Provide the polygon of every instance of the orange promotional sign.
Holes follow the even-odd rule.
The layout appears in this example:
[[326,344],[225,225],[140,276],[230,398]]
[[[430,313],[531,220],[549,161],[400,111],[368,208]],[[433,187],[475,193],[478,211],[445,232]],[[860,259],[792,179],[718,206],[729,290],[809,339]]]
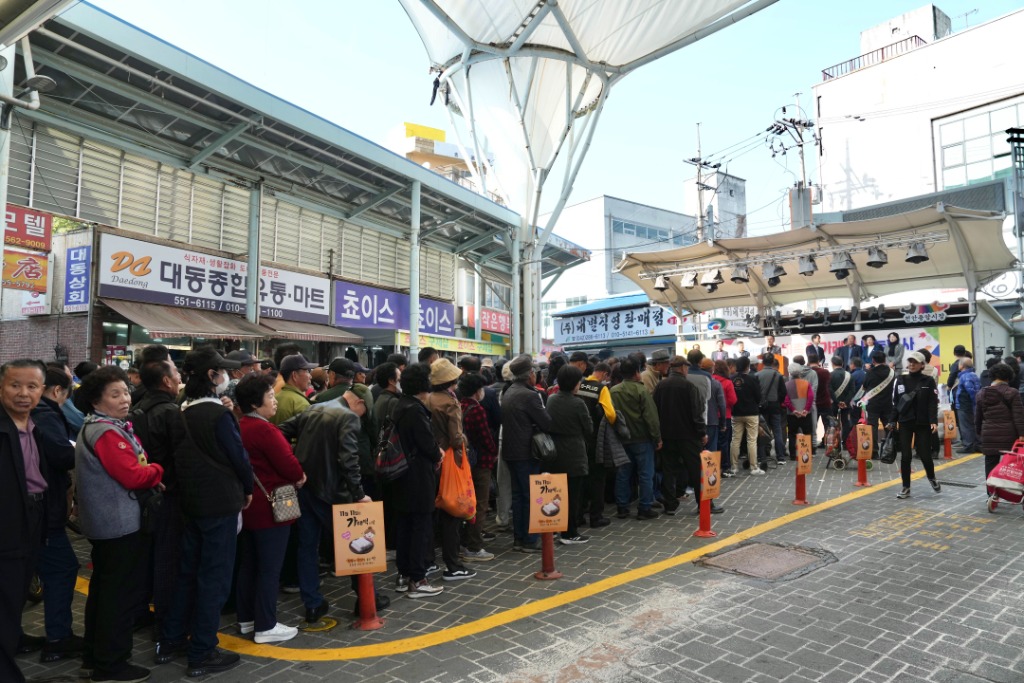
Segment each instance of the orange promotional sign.
[[721,455],[720,451],[711,452],[709,451],[701,451],[701,457],[702,479],[701,500],[712,500],[720,496],[721,474]]
[[856,424],[856,431],[857,455],[857,460],[871,460],[873,456],[874,450],[873,438],[871,426],[866,424]]
[[944,419],[944,440],[955,440],[957,437],[957,425],[954,411],[950,410],[946,410],[943,415]]
[[797,474],[802,475],[808,475],[812,473],[813,462],[812,457],[813,451],[811,434],[798,434],[796,443],[797,445],[797,451],[796,455],[797,459]]
[[335,575],[340,576],[383,572],[387,572],[384,527],[383,502],[371,502],[332,506],[333,528],[335,551]]
[[48,255],[18,251],[5,250],[3,255],[2,286],[6,288],[43,293],[47,292]]
[[568,530],[568,516],[569,512],[567,474],[540,474],[530,476],[530,508],[529,533],[543,533]]

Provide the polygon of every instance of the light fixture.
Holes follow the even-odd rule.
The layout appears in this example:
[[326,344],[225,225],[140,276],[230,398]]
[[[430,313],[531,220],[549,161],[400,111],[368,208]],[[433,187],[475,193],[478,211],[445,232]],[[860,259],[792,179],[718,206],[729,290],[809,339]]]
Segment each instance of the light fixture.
[[664,292],[668,289],[668,285],[665,276],[659,275],[655,278],[654,289],[660,292]]
[[850,252],[840,252],[834,256],[830,269],[830,272],[834,273],[837,280],[842,280],[850,276],[850,270],[855,268],[855,265],[849,253]]
[[705,287],[706,291],[710,294],[716,292],[719,284],[723,284],[724,282],[720,269],[713,269],[706,272],[701,279],[701,285]]
[[867,266],[878,269],[887,264],[888,260],[887,253],[879,247],[871,247],[868,251]]
[[786,275],[786,272],[783,267],[775,263],[769,263],[764,266],[762,272],[763,276],[767,281],[768,287],[775,287],[780,283],[781,277]]
[[697,274],[696,272],[690,272],[682,275],[680,283],[683,288],[690,289],[694,288],[696,286]]
[[909,248],[905,260],[909,263],[917,264],[930,260],[924,245],[922,242],[915,242]]
[[799,258],[798,265],[798,271],[800,275],[805,276],[813,275],[813,273],[817,271],[817,266],[813,255],[806,255]]
[[733,283],[740,284],[749,282],[749,278],[748,269],[746,265],[735,266],[730,278]]

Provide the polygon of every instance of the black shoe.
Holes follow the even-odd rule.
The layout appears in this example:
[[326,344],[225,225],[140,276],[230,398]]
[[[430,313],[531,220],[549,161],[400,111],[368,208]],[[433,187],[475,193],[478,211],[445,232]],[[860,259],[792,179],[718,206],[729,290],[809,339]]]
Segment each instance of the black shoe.
[[311,609],[306,609],[305,621],[310,624],[315,624],[326,614],[329,608],[329,603],[325,598],[318,607]]
[[151,671],[146,668],[127,663],[115,672],[102,673],[94,670],[89,680],[94,683],[106,682],[129,683],[142,683],[149,680]]
[[725,512],[724,507],[720,506],[713,502],[712,501],[710,508],[710,512],[713,514],[719,514]]
[[680,508],[679,504],[677,503],[676,507],[671,509],[665,508],[662,513],[667,516],[675,516]]
[[240,656],[234,653],[228,652],[216,648],[203,659],[198,662],[188,662],[187,677],[197,677],[226,671],[236,666],[240,663]]
[[40,663],[51,663],[66,659],[76,659],[82,655],[83,644],[83,640],[82,636],[72,635],[67,638],[58,641],[46,642],[43,647],[40,656]]
[[659,513],[650,509],[645,510],[638,510],[637,517],[638,520],[642,520],[655,519],[659,517]]
[[610,525],[610,519],[603,517],[592,518],[590,524],[590,528],[598,528]]
[[155,664],[159,665],[167,663],[178,657],[186,654],[188,647],[188,640],[180,641],[157,641],[154,659]]
[[[375,592],[375,608],[377,612],[387,609],[390,606],[391,602],[390,598]],[[360,606],[360,601],[357,596],[352,614],[357,617],[360,616],[359,608]]]
[[931,479],[933,480],[929,480],[931,486],[936,493],[941,492],[941,485],[937,480]]
[[896,497],[899,499],[904,499],[909,498],[911,494],[909,487],[903,487]]
[[619,519],[627,519],[629,516],[629,508],[619,507],[617,511],[616,517]]
[[25,654],[35,652],[43,649],[46,644],[46,638],[43,636],[30,636],[23,633],[18,643],[17,654]]
[[489,543],[495,541],[497,537],[494,533],[486,532],[481,532],[481,539],[485,542]]

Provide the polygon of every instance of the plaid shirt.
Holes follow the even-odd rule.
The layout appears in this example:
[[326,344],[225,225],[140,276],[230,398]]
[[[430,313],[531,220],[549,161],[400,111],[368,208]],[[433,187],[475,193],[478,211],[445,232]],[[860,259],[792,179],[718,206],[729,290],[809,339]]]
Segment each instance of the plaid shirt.
[[477,400],[470,398],[462,398],[461,403],[463,414],[463,431],[470,445],[476,450],[478,459],[477,468],[491,469],[495,466],[498,450],[488,424],[486,412]]

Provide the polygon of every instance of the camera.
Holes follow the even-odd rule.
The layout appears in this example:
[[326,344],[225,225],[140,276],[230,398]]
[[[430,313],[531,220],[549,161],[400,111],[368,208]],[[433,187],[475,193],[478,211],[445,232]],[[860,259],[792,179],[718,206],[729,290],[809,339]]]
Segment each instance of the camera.
[[991,356],[998,357],[1002,357],[1005,351],[1005,347],[1001,346],[988,346],[986,349],[986,353]]

